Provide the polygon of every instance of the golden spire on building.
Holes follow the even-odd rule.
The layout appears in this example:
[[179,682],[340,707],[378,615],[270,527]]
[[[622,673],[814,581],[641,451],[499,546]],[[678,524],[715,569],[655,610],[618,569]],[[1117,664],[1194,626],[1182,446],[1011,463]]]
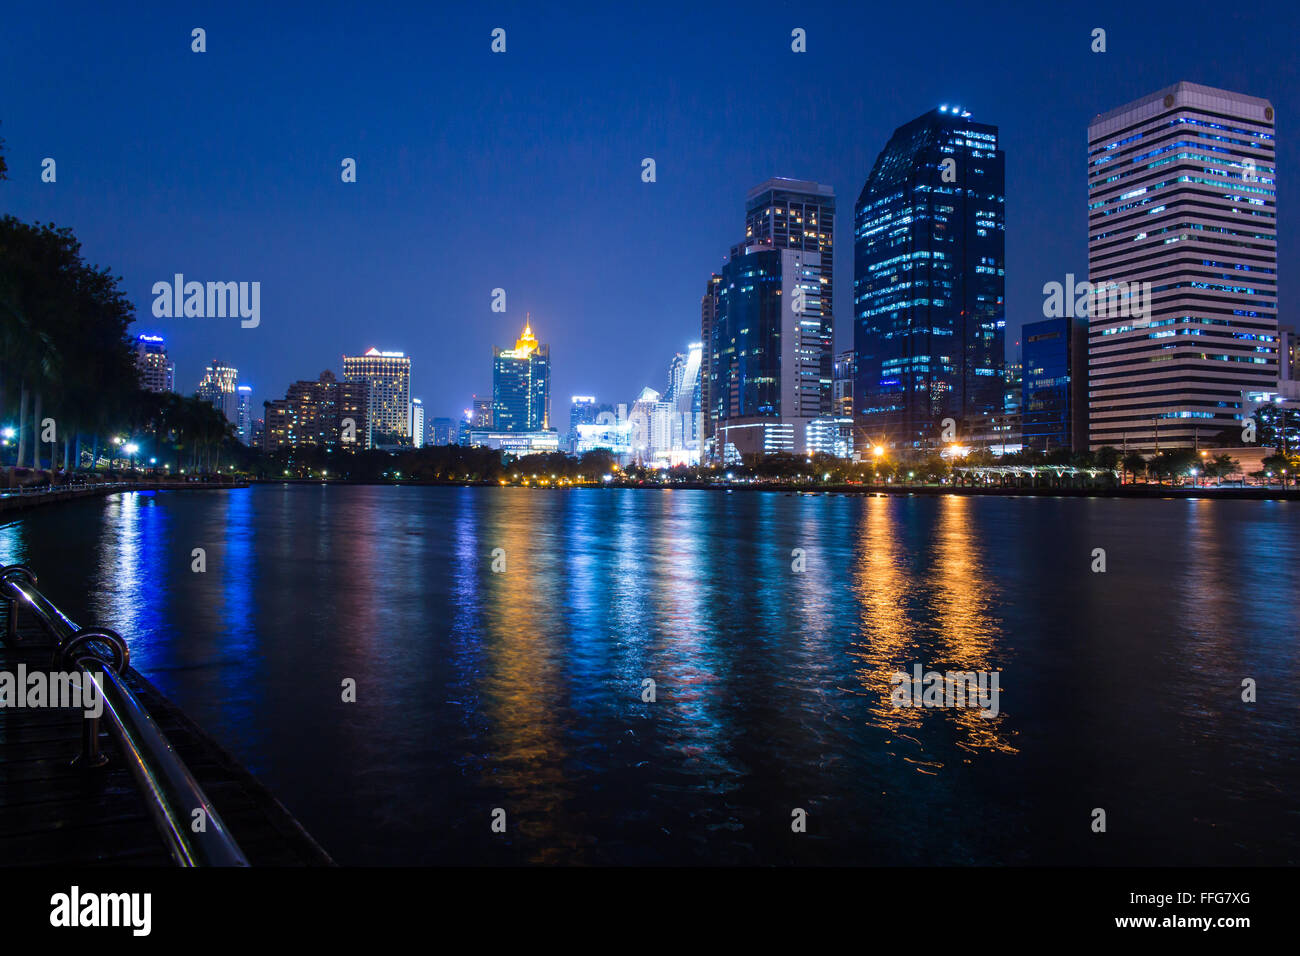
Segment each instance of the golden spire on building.
[[521,355],[526,355],[536,350],[538,346],[538,342],[531,330],[530,317],[530,313],[526,313],[526,321],[525,328],[516,343],[515,352]]

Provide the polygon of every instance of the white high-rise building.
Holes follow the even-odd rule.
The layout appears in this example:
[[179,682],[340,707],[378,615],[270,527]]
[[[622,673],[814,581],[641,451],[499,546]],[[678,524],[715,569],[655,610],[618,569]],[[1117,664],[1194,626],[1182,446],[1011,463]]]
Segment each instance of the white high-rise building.
[[413,447],[417,448],[424,447],[425,425],[424,407],[420,398],[412,398],[410,412],[410,432]]
[[236,435],[244,444],[252,444],[254,420],[252,398],[252,387],[245,385],[237,385],[236,390],[236,415],[234,422],[236,429]]
[[236,369],[214,359],[211,364],[207,366],[196,391],[198,398],[209,403],[223,413],[228,422],[238,425],[237,398],[237,382],[238,374]]
[[141,334],[136,337],[135,358],[142,388],[155,393],[170,392],[174,390],[174,363],[168,359],[164,337],[155,335]]
[[1098,116],[1089,126],[1088,181],[1089,211],[1089,373],[1090,447],[1112,446],[1146,450],[1194,446],[1237,424],[1244,413],[1243,392],[1269,390],[1279,379],[1278,353],[1274,111],[1268,100],[1181,82]]
[[402,440],[410,437],[410,386],[411,360],[401,351],[381,351],[373,347],[360,356],[343,356],[344,381],[365,383],[369,390],[368,425],[372,434],[381,433],[386,444],[403,444]]

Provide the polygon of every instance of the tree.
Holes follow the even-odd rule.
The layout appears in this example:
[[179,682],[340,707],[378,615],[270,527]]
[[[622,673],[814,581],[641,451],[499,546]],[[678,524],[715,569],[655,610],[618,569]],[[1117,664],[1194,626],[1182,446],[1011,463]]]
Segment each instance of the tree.
[[[134,310],[108,270],[83,262],[80,244],[69,229],[46,224],[26,224],[9,215],[0,220],[0,407],[18,398],[18,464],[25,464],[27,441],[32,445],[31,465],[41,466],[40,429],[45,416],[56,420],[56,438],[62,437],[65,467],[77,467],[70,456],[74,441],[79,448],[84,426],[103,428],[105,411],[123,412],[139,384],[127,332]],[[58,450],[51,448],[51,466],[56,463]]]
[[1111,446],[1102,446],[1093,456],[1096,467],[1108,470],[1115,470],[1120,467],[1121,461],[1121,451]]
[[1147,469],[1147,461],[1139,452],[1133,451],[1123,456],[1121,463],[1126,474],[1130,474],[1135,482],[1140,473],[1145,473]]

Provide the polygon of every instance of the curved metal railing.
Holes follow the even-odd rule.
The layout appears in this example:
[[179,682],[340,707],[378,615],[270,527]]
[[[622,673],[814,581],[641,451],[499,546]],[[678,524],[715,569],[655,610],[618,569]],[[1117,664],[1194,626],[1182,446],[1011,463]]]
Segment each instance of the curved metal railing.
[[[111,732],[145,799],[159,831],[176,863],[182,866],[249,866],[247,860],[213,805],[144,706],[122,677],[129,664],[129,651],[122,637],[109,629],[80,628],[38,590],[35,574],[24,565],[0,566],[0,599],[8,601],[8,641],[18,641],[16,621],[20,609],[32,614],[54,640],[53,667],[78,667],[84,679],[95,682]],[[108,760],[99,751],[99,718],[85,717],[82,753],[77,762],[98,767]],[[196,833],[192,823],[201,819],[205,825]]]

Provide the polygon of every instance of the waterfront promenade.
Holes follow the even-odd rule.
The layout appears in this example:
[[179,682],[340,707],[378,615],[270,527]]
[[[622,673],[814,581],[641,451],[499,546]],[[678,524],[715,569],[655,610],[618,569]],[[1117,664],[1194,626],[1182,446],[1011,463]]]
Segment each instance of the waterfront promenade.
[[[0,865],[169,865],[176,860],[162,834],[159,809],[137,784],[140,768],[133,773],[132,762],[152,760],[147,747],[129,754],[106,728],[114,720],[109,711],[118,711],[137,741],[145,740],[155,727],[165,737],[164,748],[175,754],[250,865],[330,865],[331,859],[266,788],[130,665],[120,668],[121,681],[140,704],[144,717],[133,724],[129,707],[108,698],[95,735],[104,764],[97,767],[84,759],[86,721],[80,708],[0,706]],[[56,665],[56,639],[24,608],[11,628],[12,600],[0,600],[0,673],[50,673],[68,665]],[[165,777],[169,769],[163,763],[143,768],[149,776]]]
[[230,479],[202,481],[187,481],[172,479],[147,479],[131,481],[61,484],[40,487],[14,488],[0,491],[0,515],[21,511],[50,504],[131,491],[190,490],[210,490],[247,487],[247,481]]

